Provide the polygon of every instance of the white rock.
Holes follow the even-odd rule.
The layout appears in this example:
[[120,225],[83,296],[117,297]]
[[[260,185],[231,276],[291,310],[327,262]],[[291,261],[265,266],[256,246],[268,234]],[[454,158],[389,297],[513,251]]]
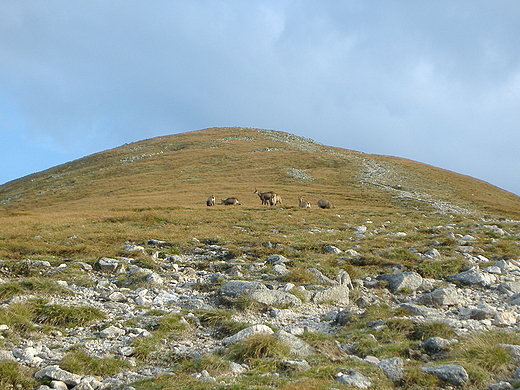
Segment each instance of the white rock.
[[45,368],[35,373],[34,376],[37,380],[38,379],[48,378],[52,380],[56,380],[65,382],[68,386],[77,386],[81,380],[81,376],[66,371],[60,368],[56,364]]
[[341,372],[335,375],[335,380],[339,382],[348,386],[357,387],[362,389],[366,389],[372,386],[372,383],[369,378],[358,372],[354,371],[350,371],[346,373]]
[[494,324],[497,326],[511,326],[515,324],[516,324],[517,320],[516,314],[512,312],[508,311],[500,312],[496,311],[494,318]]
[[50,382],[50,385],[51,389],[58,390],[68,390],[68,387],[66,383],[62,381],[61,381],[54,380]]
[[153,304],[155,305],[166,306],[170,303],[176,302],[179,300],[179,296],[176,294],[164,292],[160,292],[153,300]]
[[113,325],[110,326],[100,331],[99,336],[102,338],[116,338],[124,335],[126,331]]
[[266,325],[258,324],[247,328],[240,331],[234,335],[221,340],[222,345],[227,345],[234,344],[242,340],[257,334],[272,334],[274,333],[272,329]]

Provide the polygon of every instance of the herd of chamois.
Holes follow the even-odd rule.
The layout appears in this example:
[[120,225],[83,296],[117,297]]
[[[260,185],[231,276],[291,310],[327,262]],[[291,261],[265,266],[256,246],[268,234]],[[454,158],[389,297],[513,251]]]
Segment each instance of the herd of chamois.
[[[264,192],[259,191],[255,188],[253,194],[257,194],[259,196],[262,205],[266,205],[275,206],[282,203],[282,199],[280,195],[272,191],[268,191]],[[238,198],[234,197],[229,197],[225,199],[221,199],[220,204],[227,205],[240,205]],[[318,208],[327,209],[334,208],[334,205],[329,201],[324,199],[320,199],[317,203]],[[298,199],[298,206],[301,208],[311,208],[310,202],[306,201],[300,196]],[[216,201],[216,197],[212,195],[207,198],[206,205],[209,206],[214,206]]]

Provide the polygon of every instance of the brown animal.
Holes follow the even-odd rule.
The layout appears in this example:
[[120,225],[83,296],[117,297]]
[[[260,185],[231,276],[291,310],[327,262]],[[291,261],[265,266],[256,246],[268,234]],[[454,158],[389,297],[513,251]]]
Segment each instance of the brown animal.
[[212,194],[210,197],[209,196],[206,202],[207,206],[214,206],[215,202],[215,198]]
[[221,204],[226,205],[240,205],[238,198],[234,197],[228,197],[230,198],[222,199],[221,200]]
[[273,206],[277,205],[278,203],[281,204],[282,204],[282,198],[278,194],[274,194],[271,198],[269,202],[270,205]]
[[329,209],[334,208],[334,205],[329,201],[324,199],[320,199],[317,203],[318,207],[322,208],[323,209]]
[[300,197],[302,196],[298,197],[298,204],[300,208],[311,208],[311,206],[310,202],[304,201],[302,197]]
[[267,205],[268,203],[272,205],[272,199],[276,194],[272,191],[262,192],[258,191],[255,187],[255,191],[253,193],[258,195],[260,197],[262,204],[263,205]]

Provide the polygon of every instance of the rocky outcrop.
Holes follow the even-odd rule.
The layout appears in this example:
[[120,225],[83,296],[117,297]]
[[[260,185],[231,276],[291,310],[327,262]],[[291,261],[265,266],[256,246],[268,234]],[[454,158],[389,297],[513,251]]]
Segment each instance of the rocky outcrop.
[[[351,275],[339,266],[334,271],[318,265],[306,269],[306,277],[312,276],[312,283],[287,282],[284,278],[298,263],[288,255],[273,255],[247,262],[240,258],[232,258],[228,249],[213,242],[182,254],[173,255],[152,250],[162,246],[157,240],[148,240],[145,244],[126,248],[126,253],[149,254],[154,266],[149,270],[130,257],[116,258],[102,257],[91,266],[82,261],[53,267],[49,262],[34,262],[29,265],[48,278],[68,267],[79,267],[90,284],[56,280],[56,285],[66,288],[71,294],[46,296],[50,304],[71,307],[88,306],[100,310],[107,318],[81,326],[39,333],[37,338],[11,339],[0,347],[0,359],[15,361],[36,371],[35,378],[47,382],[40,389],[54,388],[106,390],[130,385],[135,381],[173,372],[170,366],[161,363],[161,354],[167,353],[191,359],[224,350],[255,335],[266,335],[275,338],[289,349],[290,354],[279,362],[279,367],[291,372],[313,369],[311,355],[321,354],[341,365],[345,359],[372,365],[372,370],[349,369],[347,364],[339,368],[334,378],[339,384],[360,388],[377,388],[376,379],[369,373],[378,370],[391,382],[402,383],[410,369],[404,354],[426,374],[430,374],[451,386],[464,386],[471,378],[463,365],[441,364],[464,335],[496,329],[520,329],[520,262],[515,259],[491,260],[475,253],[456,254],[455,245],[451,254],[467,260],[467,265],[458,272],[436,279],[423,277],[418,270],[399,265],[385,268],[383,273],[352,280]],[[419,325],[441,323],[453,329],[453,337],[427,337],[399,356],[381,358],[364,353],[359,343],[334,343],[320,346],[308,341],[333,335],[354,324],[366,338],[364,342],[369,346],[380,342],[373,334],[394,327],[399,321]],[[130,365],[125,373],[98,378],[78,375],[62,369],[60,365],[68,350],[79,345],[93,358],[114,357]],[[138,340],[150,338],[164,315],[180,315],[181,337],[175,341],[164,338],[149,366],[136,365],[136,347]],[[250,325],[244,329],[224,336],[203,322],[200,312],[231,309],[247,301],[258,303],[259,311],[233,311],[233,321]],[[357,244],[353,249],[329,252],[326,256],[336,256],[337,264],[362,260]],[[364,319],[365,314],[376,306],[387,307],[399,314],[390,318],[383,316],[369,320]],[[424,253],[411,251],[417,258],[433,262],[442,261],[445,251],[424,249]],[[476,248],[481,244],[475,233],[454,235],[452,240]],[[231,375],[235,378],[248,373],[248,366],[229,361]],[[503,344],[517,365],[520,365],[520,345]],[[29,299],[22,294],[2,301],[2,309]],[[362,236],[376,233],[356,225],[352,240],[363,240]],[[218,380],[204,371],[193,375],[197,380],[213,383]],[[13,331],[7,324],[0,324],[0,334],[7,336]],[[394,241],[407,236],[391,236]]]

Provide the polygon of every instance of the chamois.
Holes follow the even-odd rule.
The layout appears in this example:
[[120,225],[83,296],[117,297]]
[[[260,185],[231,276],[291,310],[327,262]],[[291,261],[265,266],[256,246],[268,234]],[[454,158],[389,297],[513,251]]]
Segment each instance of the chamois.
[[274,194],[270,201],[269,201],[271,206],[279,204],[282,204],[282,198],[278,194]]
[[334,205],[329,201],[324,199],[320,199],[317,203],[318,207],[322,208],[323,209],[327,209],[334,208]]
[[255,191],[253,193],[258,195],[260,197],[262,204],[263,205],[267,205],[269,202],[272,206],[272,199],[275,195],[276,194],[272,191],[262,192],[258,191],[255,187]]
[[305,202],[301,196],[299,197],[298,198],[298,204],[300,208],[311,208],[311,206],[310,202],[306,201]]
[[228,197],[230,198],[222,199],[221,200],[221,204],[226,205],[240,205],[238,198],[234,197]]
[[215,202],[215,198],[212,194],[210,197],[209,196],[206,202],[207,206],[214,206]]

